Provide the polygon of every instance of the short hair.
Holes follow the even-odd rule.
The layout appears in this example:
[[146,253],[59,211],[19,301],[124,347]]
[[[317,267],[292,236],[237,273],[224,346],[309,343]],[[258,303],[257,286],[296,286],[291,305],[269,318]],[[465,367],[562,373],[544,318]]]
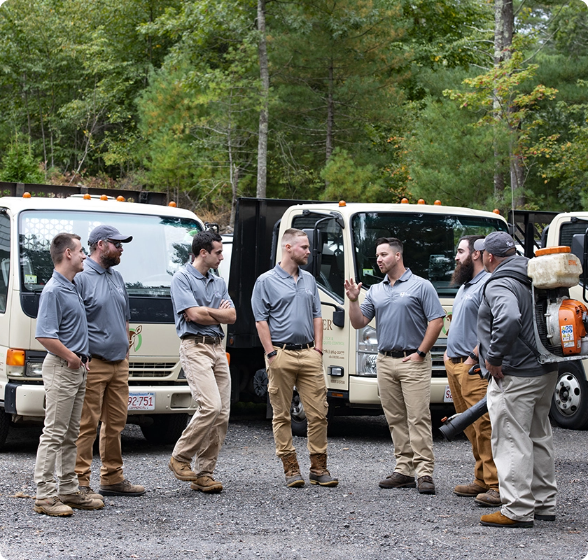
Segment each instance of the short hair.
[[213,249],[213,242],[218,242],[222,243],[222,237],[216,232],[211,230],[207,230],[198,233],[194,237],[192,243],[192,252],[195,257],[197,257],[202,249],[206,250],[209,254]]
[[56,265],[62,262],[65,251],[67,249],[73,250],[75,246],[74,240],[81,240],[80,236],[72,233],[59,233],[52,239],[50,246],[50,253],[52,261]]
[[287,244],[293,244],[298,237],[307,237],[307,234],[303,231],[299,229],[293,228],[288,228],[284,233],[281,240],[281,246],[283,250]]
[[376,240],[376,249],[380,245],[384,244],[388,244],[391,248],[398,252],[402,255],[403,253],[403,243],[398,238],[392,237],[381,237]]
[[[485,239],[485,235],[467,235],[461,237],[458,242],[458,246],[461,242],[461,241],[466,240],[468,243],[469,251],[471,255],[474,251],[474,245],[477,240],[481,239]],[[479,251],[482,252],[484,251]]]

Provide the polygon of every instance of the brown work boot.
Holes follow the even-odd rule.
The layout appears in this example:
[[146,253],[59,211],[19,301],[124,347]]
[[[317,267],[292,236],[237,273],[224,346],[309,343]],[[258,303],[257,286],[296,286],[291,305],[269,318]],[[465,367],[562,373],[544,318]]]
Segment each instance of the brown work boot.
[[73,512],[72,508],[62,503],[57,496],[35,500],[34,511],[38,513],[42,513],[51,516],[71,516]]
[[89,486],[84,486],[80,485],[79,487],[79,491],[88,498],[93,499],[100,500],[104,501],[103,495],[100,494],[93,491],[93,489]]
[[415,478],[410,476],[405,475],[398,472],[394,472],[383,480],[379,482],[380,488],[415,488],[416,486]]
[[417,479],[418,491],[421,494],[427,494],[434,495],[436,492],[434,483],[432,477],[427,475],[423,475]]
[[490,526],[508,528],[532,528],[534,524],[533,521],[516,521],[509,518],[505,516],[499,511],[490,514],[481,516],[480,524],[486,526]]
[[457,485],[454,489],[454,494],[461,497],[472,497],[474,498],[480,494],[485,492],[489,489],[479,486],[476,482],[466,485]]
[[296,453],[291,453],[281,458],[283,464],[285,477],[286,487],[300,487],[304,486],[305,482],[300,473],[300,469],[298,463]]
[[216,481],[212,477],[208,475],[204,475],[199,477],[190,485],[191,489],[202,492],[207,493],[219,493],[223,490],[222,482]]
[[329,487],[334,487],[338,485],[338,479],[332,477],[327,469],[327,457],[326,452],[322,454],[310,454],[310,462],[311,460],[309,480],[311,484]]
[[479,493],[475,499],[475,502],[479,505],[483,507],[496,507],[501,505],[501,500],[499,492],[495,489],[489,489],[484,493]]
[[134,497],[143,495],[145,492],[145,488],[140,485],[134,485],[130,483],[126,478],[121,482],[116,484],[110,485],[101,485],[100,490],[101,494],[105,496],[125,496]]
[[87,510],[91,510],[102,509],[104,506],[104,502],[99,499],[92,499],[83,494],[83,493],[79,491],[75,493],[64,495],[59,495],[59,499],[63,504],[72,508]]
[[195,481],[198,479],[198,475],[191,469],[191,465],[186,462],[179,461],[172,456],[168,464],[169,468],[173,473],[176,478],[183,481]]

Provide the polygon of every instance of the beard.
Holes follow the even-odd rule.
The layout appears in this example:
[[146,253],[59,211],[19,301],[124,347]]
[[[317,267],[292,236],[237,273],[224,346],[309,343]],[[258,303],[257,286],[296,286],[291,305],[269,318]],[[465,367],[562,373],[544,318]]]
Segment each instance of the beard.
[[292,260],[296,265],[301,266],[305,266],[308,262],[308,257],[306,256],[298,256],[292,255]]
[[103,268],[106,269],[119,264],[120,262],[120,253],[113,251],[106,251],[101,256],[101,263]]
[[473,273],[474,269],[473,262],[470,254],[464,262],[458,262],[453,273],[450,284],[460,286],[471,280],[473,277]]

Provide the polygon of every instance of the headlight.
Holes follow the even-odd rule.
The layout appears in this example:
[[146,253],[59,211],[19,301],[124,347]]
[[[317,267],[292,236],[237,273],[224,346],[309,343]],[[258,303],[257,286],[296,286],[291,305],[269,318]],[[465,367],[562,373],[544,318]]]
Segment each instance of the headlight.
[[27,362],[25,370],[25,377],[42,377],[42,362]]
[[375,377],[377,374],[376,370],[377,352],[378,343],[376,330],[371,327],[367,326],[357,331],[357,344],[358,348],[357,357],[357,375],[364,376]]

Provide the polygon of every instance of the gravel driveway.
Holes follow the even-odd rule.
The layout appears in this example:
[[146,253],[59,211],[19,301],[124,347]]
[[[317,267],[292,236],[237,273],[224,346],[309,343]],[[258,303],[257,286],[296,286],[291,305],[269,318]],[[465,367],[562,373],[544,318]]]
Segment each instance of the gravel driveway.
[[[455,497],[451,490],[456,483],[470,482],[473,466],[469,443],[464,438],[448,444],[437,433],[435,441],[437,496],[419,495],[416,489],[381,490],[376,483],[393,470],[393,453],[389,434],[383,417],[335,418],[329,427],[329,466],[332,474],[340,478],[340,487],[332,489],[307,485],[301,489],[284,488],[280,461],[275,457],[270,423],[263,419],[263,412],[242,410],[231,421],[226,442],[218,462],[217,477],[226,487],[220,495],[206,495],[190,490],[189,484],[174,479],[167,466],[172,446],[156,447],[148,444],[137,427],[128,426],[123,434],[125,473],[131,481],[147,486],[148,494],[138,498],[107,497],[103,511],[76,511],[71,518],[51,518],[33,512],[34,485],[32,478],[39,429],[29,428],[11,434],[7,450],[0,454],[0,553],[8,560],[60,558],[135,559],[341,559],[441,560],[448,559],[563,559],[582,560],[588,553],[588,500],[587,485],[588,433],[555,429],[557,479],[560,491],[556,522],[536,522],[534,529],[498,529],[479,526],[479,515],[494,510],[477,507],[471,499]],[[305,438],[294,438],[305,477],[309,468]],[[96,461],[91,486],[98,488]]]

